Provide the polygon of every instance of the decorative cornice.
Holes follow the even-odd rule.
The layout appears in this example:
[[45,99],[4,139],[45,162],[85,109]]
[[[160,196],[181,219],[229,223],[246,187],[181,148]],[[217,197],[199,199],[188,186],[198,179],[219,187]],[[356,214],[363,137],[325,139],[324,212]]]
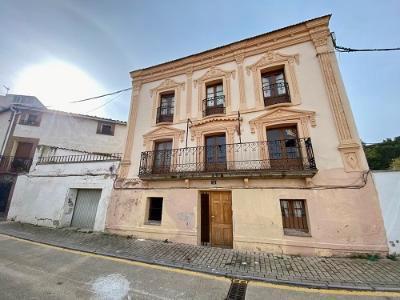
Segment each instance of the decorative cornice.
[[177,82],[172,79],[165,79],[165,80],[161,82],[159,86],[150,90],[150,96],[152,97],[154,93],[159,91],[176,88],[178,87],[182,88],[183,91],[185,87],[185,83],[183,82]]
[[246,67],[247,75],[250,75],[250,72],[258,68],[262,67],[281,62],[286,62],[299,64],[299,56],[298,54],[290,55],[283,54],[278,52],[269,51],[265,54],[255,63]]
[[183,142],[183,139],[185,131],[183,130],[168,126],[161,126],[143,135],[143,146],[147,146],[149,142],[155,140],[167,137],[173,137],[177,139],[181,142]]
[[267,124],[279,122],[284,121],[299,120],[303,120],[308,119],[310,122],[312,127],[316,127],[316,122],[315,117],[316,113],[313,111],[302,110],[291,108],[276,108],[272,110],[253,119],[249,121],[249,124],[251,129],[251,133],[255,133],[256,127],[260,124]]
[[193,67],[193,71],[204,69],[209,67],[227,62],[235,61],[235,53],[242,51],[244,57],[255,55],[268,51],[282,48],[312,40],[310,30],[317,28],[325,28],[329,31],[328,27],[330,15],[325,16],[310,20],[274,31],[240,41],[227,45],[165,63],[154,66],[144,69],[133,71],[130,74],[132,78],[141,78],[144,83],[150,82],[182,74],[184,74],[188,66]]
[[200,126],[208,123],[221,122],[226,122],[237,121],[237,117],[231,117],[222,116],[218,117],[212,117],[203,119],[196,122],[193,122],[190,126],[190,128]]
[[156,128],[145,134],[143,134],[143,137],[147,138],[146,137],[158,135],[171,134],[171,133],[175,134],[176,133],[180,134],[184,134],[185,131],[183,130],[168,126],[161,126],[157,128]]
[[235,75],[236,71],[234,70],[230,71],[226,71],[221,69],[214,66],[210,68],[205,74],[193,81],[195,87],[196,87],[198,83],[207,81],[215,78],[224,77],[228,78],[233,77],[231,78],[235,79]]

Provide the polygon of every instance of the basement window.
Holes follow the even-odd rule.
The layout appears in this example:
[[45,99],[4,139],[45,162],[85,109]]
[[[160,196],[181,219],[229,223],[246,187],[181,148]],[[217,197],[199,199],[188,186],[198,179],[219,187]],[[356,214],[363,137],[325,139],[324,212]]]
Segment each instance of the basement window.
[[147,220],[149,224],[161,224],[162,216],[163,197],[151,197],[149,198],[148,213],[148,218]]

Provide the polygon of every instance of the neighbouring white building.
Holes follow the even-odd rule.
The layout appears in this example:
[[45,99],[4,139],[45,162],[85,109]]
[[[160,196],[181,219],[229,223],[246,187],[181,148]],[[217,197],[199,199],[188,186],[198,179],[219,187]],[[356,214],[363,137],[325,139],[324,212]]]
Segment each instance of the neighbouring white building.
[[104,230],[106,211],[126,135],[126,122],[119,121],[92,116],[70,113],[46,109],[35,97],[15,95],[0,97],[0,139],[2,143],[0,162],[0,213],[8,219],[40,225],[56,227],[70,226],[100,231]]
[[373,176],[378,193],[385,227],[390,254],[400,255],[400,171],[373,171]]

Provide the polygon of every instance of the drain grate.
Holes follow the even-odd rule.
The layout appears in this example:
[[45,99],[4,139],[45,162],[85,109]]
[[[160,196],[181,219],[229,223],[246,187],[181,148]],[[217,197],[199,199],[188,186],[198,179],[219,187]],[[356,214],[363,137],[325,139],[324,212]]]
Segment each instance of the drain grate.
[[244,280],[234,279],[233,279],[227,296],[226,299],[227,300],[241,300],[245,299],[245,296],[248,282]]

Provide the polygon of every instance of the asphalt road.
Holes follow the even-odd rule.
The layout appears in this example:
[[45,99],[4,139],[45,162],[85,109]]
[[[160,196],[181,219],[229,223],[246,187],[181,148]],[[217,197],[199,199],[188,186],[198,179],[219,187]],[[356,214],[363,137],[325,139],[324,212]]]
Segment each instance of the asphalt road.
[[[0,235],[0,299],[226,299],[230,285],[230,279],[186,271],[99,256],[47,246]],[[246,299],[330,299],[397,299],[394,293],[381,293],[338,291],[326,291],[280,286],[262,283],[250,282],[247,289]]]

